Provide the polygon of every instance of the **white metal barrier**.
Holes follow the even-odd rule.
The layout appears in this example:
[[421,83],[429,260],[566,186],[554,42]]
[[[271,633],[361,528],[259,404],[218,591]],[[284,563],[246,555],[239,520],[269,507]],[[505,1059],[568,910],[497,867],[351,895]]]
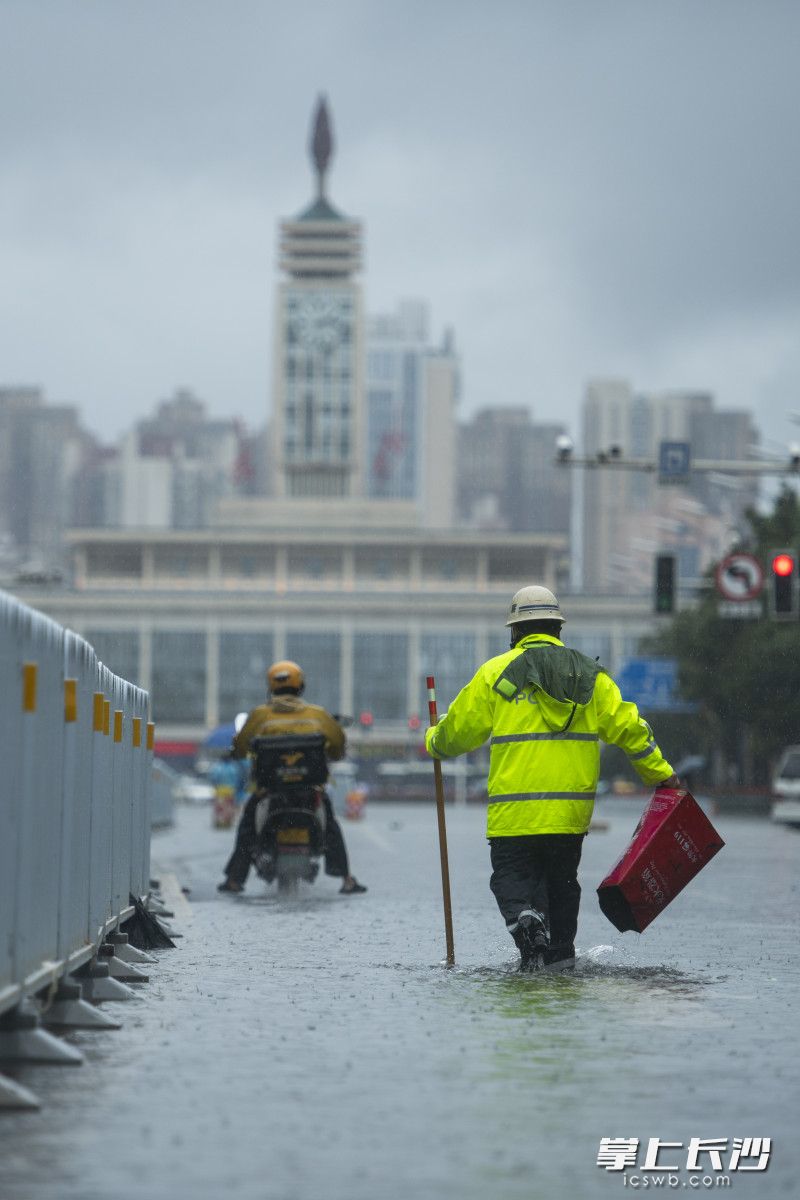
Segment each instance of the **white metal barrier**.
[[154,730],[148,719],[148,694],[102,666],[88,642],[0,591],[0,1013],[91,959],[107,933],[131,915],[130,895],[146,896],[150,875],[150,785]]

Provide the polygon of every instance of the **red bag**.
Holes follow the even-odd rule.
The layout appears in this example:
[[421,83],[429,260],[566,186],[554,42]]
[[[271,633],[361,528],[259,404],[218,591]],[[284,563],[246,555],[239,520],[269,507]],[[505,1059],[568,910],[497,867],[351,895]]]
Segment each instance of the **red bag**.
[[597,890],[601,910],[618,930],[642,932],[725,844],[688,790],[661,787],[656,789],[648,807],[642,815],[629,845]]

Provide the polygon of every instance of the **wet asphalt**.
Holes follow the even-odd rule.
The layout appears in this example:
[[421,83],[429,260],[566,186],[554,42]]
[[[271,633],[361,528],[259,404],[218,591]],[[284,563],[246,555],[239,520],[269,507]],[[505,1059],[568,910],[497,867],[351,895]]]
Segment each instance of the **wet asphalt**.
[[[601,914],[593,891],[628,841],[645,800],[641,798],[600,802],[595,815],[609,827],[589,835],[584,849],[577,967],[573,976],[522,976],[488,887],[489,866],[480,808],[447,809],[457,966],[446,969],[434,807],[370,804],[364,821],[344,823],[354,873],[370,887],[364,896],[342,897],[336,881],[323,877],[288,901],[252,877],[244,897],[218,896],[215,889],[233,834],[212,829],[207,809],[181,808],[174,828],[153,837],[154,873],[192,889],[188,904],[175,897],[178,948],[162,952],[134,1001],[112,1007],[125,1026],[119,1031],[69,1034],[87,1060],[78,1068],[22,1067],[11,1072],[42,1099],[42,1111],[0,1116],[0,1197],[4,1200],[313,1200],[400,1200],[624,1196],[647,1188],[641,1166],[650,1137],[682,1146],[661,1152],[658,1163],[679,1165],[672,1191],[717,1190],[719,1171],[686,1172],[690,1138],[771,1137],[771,1162],[766,1172],[728,1172],[730,1195],[785,1198],[800,1194],[798,944],[800,835],[759,819],[712,817],[728,845],[643,935],[619,934]],[[638,1165],[616,1173],[596,1165],[601,1137],[640,1138]]]

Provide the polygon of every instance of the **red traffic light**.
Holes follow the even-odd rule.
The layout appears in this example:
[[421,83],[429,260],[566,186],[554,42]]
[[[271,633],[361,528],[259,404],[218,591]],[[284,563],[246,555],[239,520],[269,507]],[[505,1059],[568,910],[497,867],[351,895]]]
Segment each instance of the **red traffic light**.
[[421,718],[417,715],[411,715],[408,719],[408,725],[409,729],[414,731],[418,730],[421,726]]
[[792,555],[785,553],[778,553],[773,557],[771,565],[773,573],[780,577],[787,577],[793,574],[795,567],[795,560]]
[[359,721],[363,728],[368,728],[372,726],[374,721],[373,714],[368,711],[360,712]]

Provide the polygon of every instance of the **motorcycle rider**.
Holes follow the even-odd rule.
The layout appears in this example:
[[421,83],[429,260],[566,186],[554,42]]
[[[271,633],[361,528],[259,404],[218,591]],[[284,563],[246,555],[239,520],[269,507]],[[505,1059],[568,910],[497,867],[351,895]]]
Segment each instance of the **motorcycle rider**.
[[[232,757],[241,759],[247,756],[253,738],[299,734],[323,734],[325,738],[325,753],[328,761],[340,761],[345,754],[345,736],[342,727],[324,708],[308,703],[301,698],[305,685],[304,672],[298,664],[289,660],[282,660],[272,664],[267,673],[267,683],[270,696],[268,703],[256,707],[249,714],[245,723],[233,740]],[[256,788],[248,799],[238,826],[235,848],[225,868],[225,881],[218,886],[218,892],[242,892],[250,867],[252,850],[256,839],[255,814],[263,793]],[[336,820],[328,793],[323,790],[322,795],[326,818],[325,874],[344,878],[340,893],[348,895],[363,893],[368,889],[350,874],[347,853],[341,828]]]

